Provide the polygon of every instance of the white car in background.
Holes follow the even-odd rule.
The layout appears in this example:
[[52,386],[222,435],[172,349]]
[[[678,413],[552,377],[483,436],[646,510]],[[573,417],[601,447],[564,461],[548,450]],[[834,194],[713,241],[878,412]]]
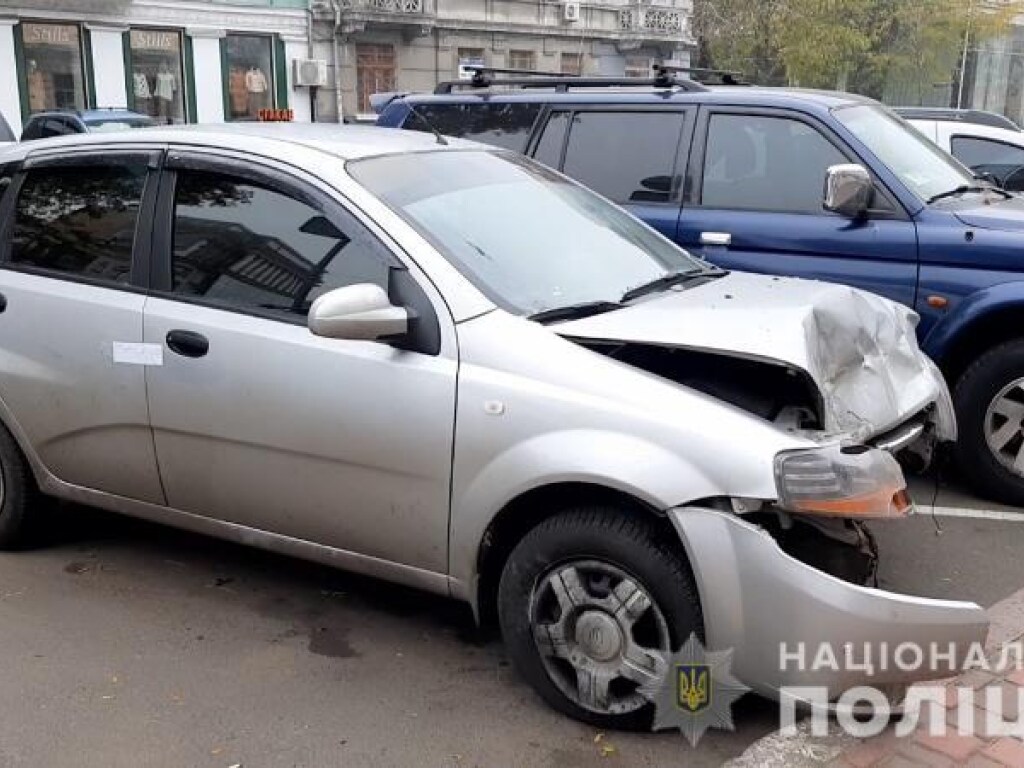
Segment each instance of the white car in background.
[[995,113],[973,110],[922,108],[897,108],[896,111],[927,137],[952,155],[976,174],[987,178],[1008,191],[1024,193],[1024,132],[1008,118]]

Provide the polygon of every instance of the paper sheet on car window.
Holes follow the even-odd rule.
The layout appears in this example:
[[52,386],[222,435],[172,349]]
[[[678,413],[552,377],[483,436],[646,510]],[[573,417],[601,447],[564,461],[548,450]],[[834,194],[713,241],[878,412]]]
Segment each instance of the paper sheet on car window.
[[163,345],[151,343],[113,342],[113,359],[115,363],[158,366],[163,365]]

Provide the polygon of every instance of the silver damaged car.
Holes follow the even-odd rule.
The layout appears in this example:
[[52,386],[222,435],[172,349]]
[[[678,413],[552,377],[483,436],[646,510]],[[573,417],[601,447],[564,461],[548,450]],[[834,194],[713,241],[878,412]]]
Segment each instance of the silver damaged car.
[[[874,588],[876,553],[869,525],[894,525],[913,511],[899,461],[921,467],[956,430],[948,393],[935,368],[916,346],[912,311],[867,293],[824,283],[723,272],[697,260],[603,198],[515,154],[413,132],[319,126],[250,125],[57,139],[8,149],[0,157],[0,545],[15,549],[33,524],[37,491],[423,588],[470,603],[481,620],[498,619],[514,665],[548,703],[569,715],[604,727],[649,728],[652,712],[642,687],[658,674],[659,660],[695,633],[713,650],[734,649],[733,675],[766,696],[788,685],[825,686],[833,698],[861,682],[893,688],[947,671],[881,662],[905,640],[937,645],[958,659],[987,632],[984,612],[975,604],[903,596]],[[874,676],[863,666],[798,669],[779,660],[800,644],[875,652]]]

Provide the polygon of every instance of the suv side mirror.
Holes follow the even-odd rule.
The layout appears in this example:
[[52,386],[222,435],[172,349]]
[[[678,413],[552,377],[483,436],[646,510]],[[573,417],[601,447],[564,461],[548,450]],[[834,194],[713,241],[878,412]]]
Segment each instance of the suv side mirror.
[[357,340],[377,340],[387,337],[401,336],[408,332],[409,314],[406,309],[392,305],[385,291],[379,285],[366,283],[341,287],[320,296],[314,301],[308,313],[307,326],[311,333],[327,338]]
[[827,169],[824,186],[823,203],[824,209],[854,219],[861,218],[867,213],[873,193],[873,184],[869,173],[863,166],[853,163],[833,165]]

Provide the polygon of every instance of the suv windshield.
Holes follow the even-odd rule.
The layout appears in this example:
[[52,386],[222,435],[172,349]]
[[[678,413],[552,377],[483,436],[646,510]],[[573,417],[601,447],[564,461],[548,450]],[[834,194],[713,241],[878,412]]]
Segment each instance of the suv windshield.
[[876,104],[836,108],[833,113],[861,142],[899,177],[901,181],[925,202],[963,187],[975,188],[978,184],[969,171],[894,114]]
[[497,304],[514,313],[530,315],[558,308],[596,302],[621,302],[625,293],[671,273],[703,273],[711,269],[606,200],[549,170],[512,152],[473,151],[431,152],[371,158],[348,163],[349,173],[423,234],[482,291]]

